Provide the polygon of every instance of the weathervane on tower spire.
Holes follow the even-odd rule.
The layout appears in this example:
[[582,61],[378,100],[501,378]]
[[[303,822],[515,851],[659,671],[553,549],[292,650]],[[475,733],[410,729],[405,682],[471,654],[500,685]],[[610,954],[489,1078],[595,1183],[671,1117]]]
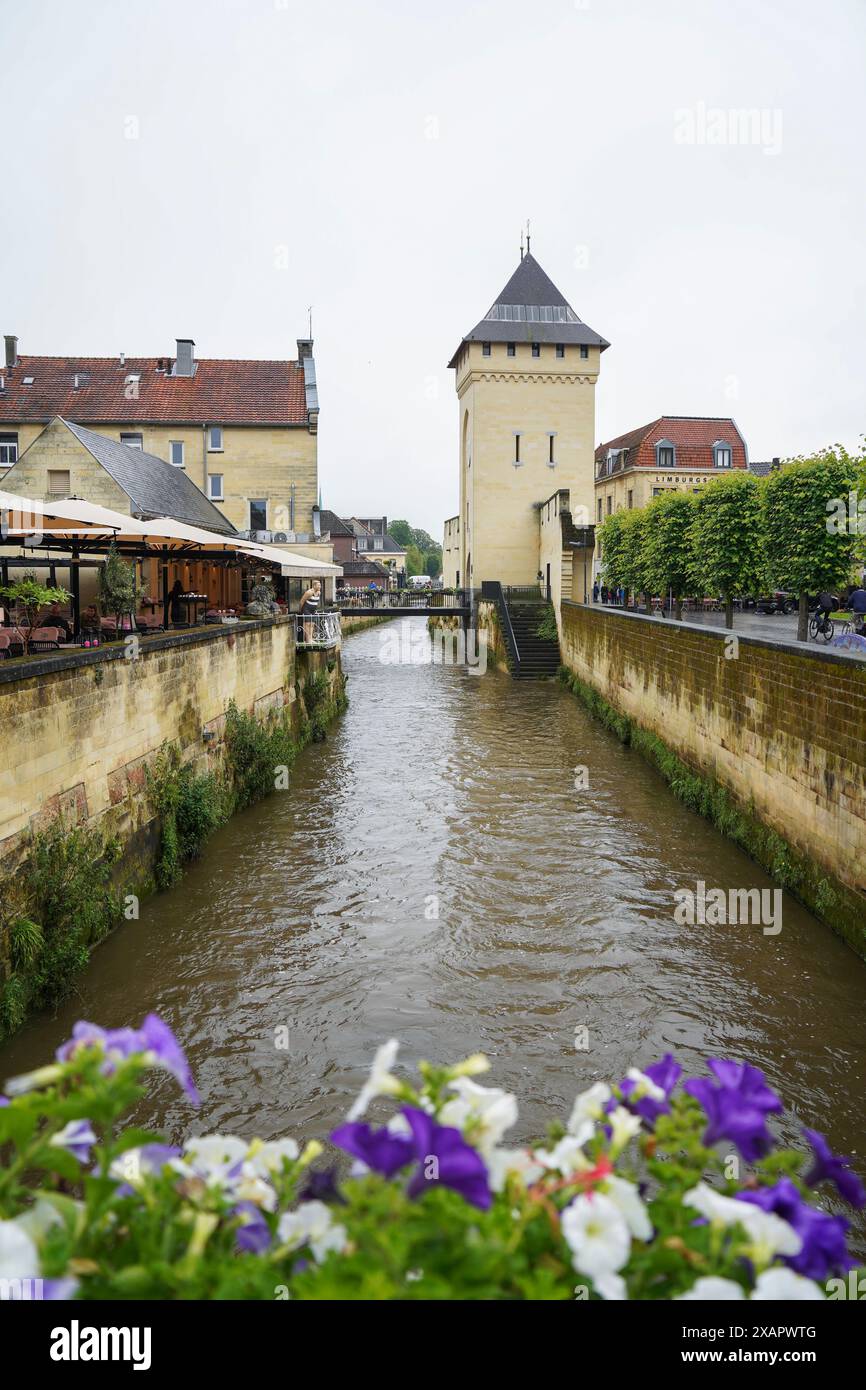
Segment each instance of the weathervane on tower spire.
[[530,219],[527,219],[526,226],[526,255],[530,254]]

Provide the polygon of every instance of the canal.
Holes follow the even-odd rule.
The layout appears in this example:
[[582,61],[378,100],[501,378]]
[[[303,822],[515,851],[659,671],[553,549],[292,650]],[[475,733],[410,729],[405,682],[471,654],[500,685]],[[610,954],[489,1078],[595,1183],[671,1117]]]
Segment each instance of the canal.
[[[205,1103],[196,1115],[166,1077],[155,1082],[139,1117],[173,1137],[219,1130],[249,1136],[322,1135],[346,1114],[377,1044],[394,1035],[403,1041],[402,1061],[457,1059],[481,1049],[493,1060],[489,1082],[516,1090],[522,1106],[516,1140],[539,1132],[553,1113],[565,1117],[577,1090],[673,1051],[687,1068],[701,1070],[705,1056],[735,1056],[761,1066],[789,1104],[782,1126],[786,1139],[796,1139],[801,1124],[818,1128],[866,1174],[866,965],[787,894],[778,936],[747,926],[680,926],[674,920],[674,890],[681,887],[770,888],[770,880],[746,856],[677,802],[655,772],[596,723],[555,683],[513,682],[501,671],[479,676],[462,667],[381,662],[392,624],[349,636],[343,649],[351,706],[324,744],[308,748],[293,771],[291,788],[237,817],[219,832],[178,888],[143,904],[140,922],[126,924],[99,948],[73,999],[56,1016],[34,1019],[0,1054],[0,1078],[45,1062],[79,1017],[117,1026],[156,1010],[173,1025],[187,1050]],[[575,789],[576,766],[586,766],[589,786]],[[575,1049],[576,1030],[586,1029],[587,1048]]]

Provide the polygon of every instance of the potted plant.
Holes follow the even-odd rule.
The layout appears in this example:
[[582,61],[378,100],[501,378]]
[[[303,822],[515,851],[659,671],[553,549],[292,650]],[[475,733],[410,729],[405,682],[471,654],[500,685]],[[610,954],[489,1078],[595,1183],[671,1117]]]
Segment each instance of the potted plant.
[[8,599],[10,606],[15,608],[19,614],[18,629],[21,633],[24,655],[29,655],[33,632],[40,626],[42,613],[51,604],[65,602],[71,596],[64,588],[41,585],[33,572],[27,572],[16,582],[0,588],[0,595]]
[[135,589],[135,567],[121,558],[113,541],[100,574],[100,600],[104,612],[114,615],[117,635],[122,632],[122,619],[128,615],[132,621],[134,615],[136,598]]

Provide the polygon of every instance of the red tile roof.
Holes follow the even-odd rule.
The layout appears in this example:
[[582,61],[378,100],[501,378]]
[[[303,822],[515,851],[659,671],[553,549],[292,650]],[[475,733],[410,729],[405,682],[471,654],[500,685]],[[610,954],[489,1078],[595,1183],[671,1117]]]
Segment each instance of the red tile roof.
[[684,469],[712,468],[714,464],[712,445],[720,440],[732,445],[732,467],[745,469],[747,462],[745,442],[735,422],[730,417],[677,417],[663,416],[648,424],[600,444],[595,451],[596,462],[606,459],[608,450],[629,449],[625,467],[641,466],[657,468],[655,446],[661,440],[670,440],[676,447],[676,467]]
[[[57,415],[81,423],[149,423],[247,425],[307,425],[303,364],[297,361],[198,360],[193,377],[171,375],[172,358],[161,359],[170,370],[156,371],[157,358],[126,359],[122,367],[118,358],[87,358],[21,356],[13,370],[0,366],[6,389],[0,395],[0,423],[49,421]],[[129,374],[140,374],[137,399],[126,398],[126,381]],[[77,391],[73,385],[76,373],[82,380]],[[33,377],[33,385],[24,385],[24,377]]]

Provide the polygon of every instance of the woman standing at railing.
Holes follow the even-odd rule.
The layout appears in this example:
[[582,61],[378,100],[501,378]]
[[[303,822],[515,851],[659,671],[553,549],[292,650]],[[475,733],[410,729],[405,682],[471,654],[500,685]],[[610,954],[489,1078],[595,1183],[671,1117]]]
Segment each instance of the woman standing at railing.
[[320,600],[320,581],[314,579],[308,588],[302,596],[299,607],[299,611],[304,620],[302,624],[303,632],[303,642],[308,643],[313,642],[314,630],[314,624],[313,620],[319,608]]

